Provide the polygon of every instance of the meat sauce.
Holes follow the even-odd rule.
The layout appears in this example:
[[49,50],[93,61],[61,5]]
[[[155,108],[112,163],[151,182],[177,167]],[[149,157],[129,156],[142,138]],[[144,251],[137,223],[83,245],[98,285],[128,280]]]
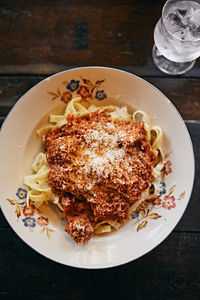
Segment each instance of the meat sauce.
[[48,163],[50,167],[49,183],[54,193],[58,195],[64,210],[64,216],[67,221],[67,225],[64,231],[68,232],[73,240],[78,243],[83,243],[89,240],[93,234],[96,224],[105,220],[111,219],[123,224],[128,218],[129,208],[133,205],[135,201],[139,200],[143,191],[149,187],[152,181],[152,174],[153,168],[152,163],[154,159],[150,144],[146,139],[146,133],[143,122],[113,121],[104,114],[92,113],[81,117],[70,115],[67,118],[67,124],[60,128],[51,131],[46,134],[45,141],[45,149]]

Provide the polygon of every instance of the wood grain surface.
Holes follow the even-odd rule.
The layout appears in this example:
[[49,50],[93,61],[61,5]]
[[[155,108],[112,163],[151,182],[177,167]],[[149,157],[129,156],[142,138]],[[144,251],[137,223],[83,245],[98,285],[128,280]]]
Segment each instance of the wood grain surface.
[[[1,283],[0,299],[27,299],[31,300],[40,299],[85,299],[138,299],[187,300],[199,300],[200,296],[199,252],[200,244],[200,235],[197,233],[180,233],[174,232],[161,244],[148,254],[128,264],[115,268],[100,270],[82,270],[64,266],[49,260],[37,253],[21,241],[10,228],[1,230],[1,239],[5,241],[1,248]],[[12,252],[7,250],[11,248]],[[6,236],[10,237],[9,241]]]
[[[39,1],[22,0],[18,1],[10,0],[1,0],[0,5],[0,33],[1,37],[0,50],[0,73],[50,74],[75,66],[102,65],[116,67],[129,67],[133,68],[134,72],[140,75],[157,74],[162,74],[153,64],[151,53],[153,42],[153,30],[157,21],[160,17],[162,7],[165,1],[153,0],[145,0],[141,1],[137,0],[104,0],[100,1],[96,0],[85,1],[81,0],[77,1],[63,0],[55,1],[51,0],[45,1],[37,0]],[[195,68],[185,76],[200,76],[198,69]]]
[[6,0],[1,1],[0,12],[0,19],[1,37],[0,52],[5,55],[0,57],[0,67],[19,65],[36,65],[45,64],[48,66],[50,62],[56,66],[61,65],[72,66],[94,64],[105,65],[121,65],[129,66],[132,59],[132,66],[144,66],[152,65],[152,62],[146,54],[146,51],[150,53],[153,42],[153,28],[160,15],[162,5],[164,1],[153,1],[143,0],[141,4],[138,0],[120,1],[116,0],[106,1],[107,0],[99,1],[55,1],[51,0],[45,1],[21,1]]
[[119,267],[102,270],[82,270],[69,267],[53,262],[37,253],[28,246],[16,235],[0,211],[0,232],[1,236],[0,251],[0,299],[62,300],[115,299],[158,300],[200,300],[200,294],[200,152],[200,60],[198,59],[194,68],[189,72],[181,76],[170,76],[161,72],[154,66],[151,54],[153,43],[153,29],[160,16],[164,0],[75,0],[45,0],[0,0],[0,126],[19,98],[33,86],[50,75],[73,67],[99,65],[119,68],[140,76],[155,86],[169,98],[178,110],[185,121],[193,142],[196,166],[195,183],[189,204],[181,220],[174,230],[161,244],[146,255],[132,262]]

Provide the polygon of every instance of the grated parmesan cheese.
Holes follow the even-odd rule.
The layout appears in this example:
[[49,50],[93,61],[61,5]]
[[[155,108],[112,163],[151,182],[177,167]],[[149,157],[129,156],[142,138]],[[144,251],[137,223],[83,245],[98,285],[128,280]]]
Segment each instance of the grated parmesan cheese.
[[87,165],[82,168],[82,170],[85,175],[90,173],[91,171],[100,177],[107,178],[112,171],[114,164],[119,166],[120,161],[125,160],[125,154],[124,149],[120,149],[118,143],[120,139],[119,136],[124,136],[122,130],[119,135],[118,132],[113,133],[113,134],[106,132],[101,128],[101,132],[94,130],[89,131],[85,137],[86,144],[90,146],[83,151],[83,155],[86,156]]

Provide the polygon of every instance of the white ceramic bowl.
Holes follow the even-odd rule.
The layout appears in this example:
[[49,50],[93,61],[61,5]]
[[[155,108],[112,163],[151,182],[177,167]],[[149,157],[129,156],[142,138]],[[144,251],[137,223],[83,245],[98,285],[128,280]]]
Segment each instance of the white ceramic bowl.
[[[24,242],[43,255],[57,262],[74,267],[97,269],[120,265],[136,259],[148,252],[158,245],[169,235],[183,215],[189,200],[193,186],[194,174],[194,159],[192,143],[185,125],[179,113],[168,99],[157,89],[147,82],[132,74],[116,69],[100,67],[87,67],[69,70],[54,75],[44,80],[32,88],[21,98],[10,112],[2,127],[0,135],[0,156],[1,162],[0,175],[1,189],[0,198],[1,208],[9,224]],[[74,244],[64,231],[64,224],[61,217],[50,208],[38,213],[34,210],[24,210],[21,204],[26,195],[23,184],[24,175],[30,174],[30,166],[34,156],[38,153],[41,145],[40,139],[36,135],[35,131],[48,119],[48,115],[53,111],[59,111],[65,105],[61,99],[65,100],[76,94],[80,86],[92,85],[96,85],[93,91],[93,96],[103,104],[107,104],[109,98],[115,99],[121,103],[137,109],[142,109],[148,113],[153,123],[161,126],[164,130],[167,142],[167,151],[171,151],[169,158],[169,171],[173,170],[167,177],[160,205],[155,212],[163,217],[156,219],[149,219],[146,227],[137,232],[138,224],[142,223],[137,218],[129,222],[118,231],[103,237],[94,237],[85,246],[78,246]],[[81,93],[87,93],[87,89],[83,88]]]

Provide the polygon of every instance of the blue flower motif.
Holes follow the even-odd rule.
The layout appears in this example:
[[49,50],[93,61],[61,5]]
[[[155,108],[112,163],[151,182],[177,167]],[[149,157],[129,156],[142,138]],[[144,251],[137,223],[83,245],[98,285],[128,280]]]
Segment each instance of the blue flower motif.
[[160,182],[160,195],[164,195],[166,192],[166,183],[164,182]]
[[79,88],[79,80],[75,81],[77,80],[71,80],[70,83],[65,87],[72,92],[73,92]]
[[136,214],[132,215],[132,219],[136,219],[139,215],[139,210]]
[[27,191],[25,189],[21,188],[20,187],[17,191],[16,196],[20,199],[25,199],[27,196]]
[[36,225],[36,220],[35,219],[28,216],[29,217],[27,217],[21,220],[24,222],[24,226],[29,227],[35,227]]
[[100,91],[96,91],[95,98],[101,101],[107,97],[106,92],[105,94],[104,90],[98,90]]

